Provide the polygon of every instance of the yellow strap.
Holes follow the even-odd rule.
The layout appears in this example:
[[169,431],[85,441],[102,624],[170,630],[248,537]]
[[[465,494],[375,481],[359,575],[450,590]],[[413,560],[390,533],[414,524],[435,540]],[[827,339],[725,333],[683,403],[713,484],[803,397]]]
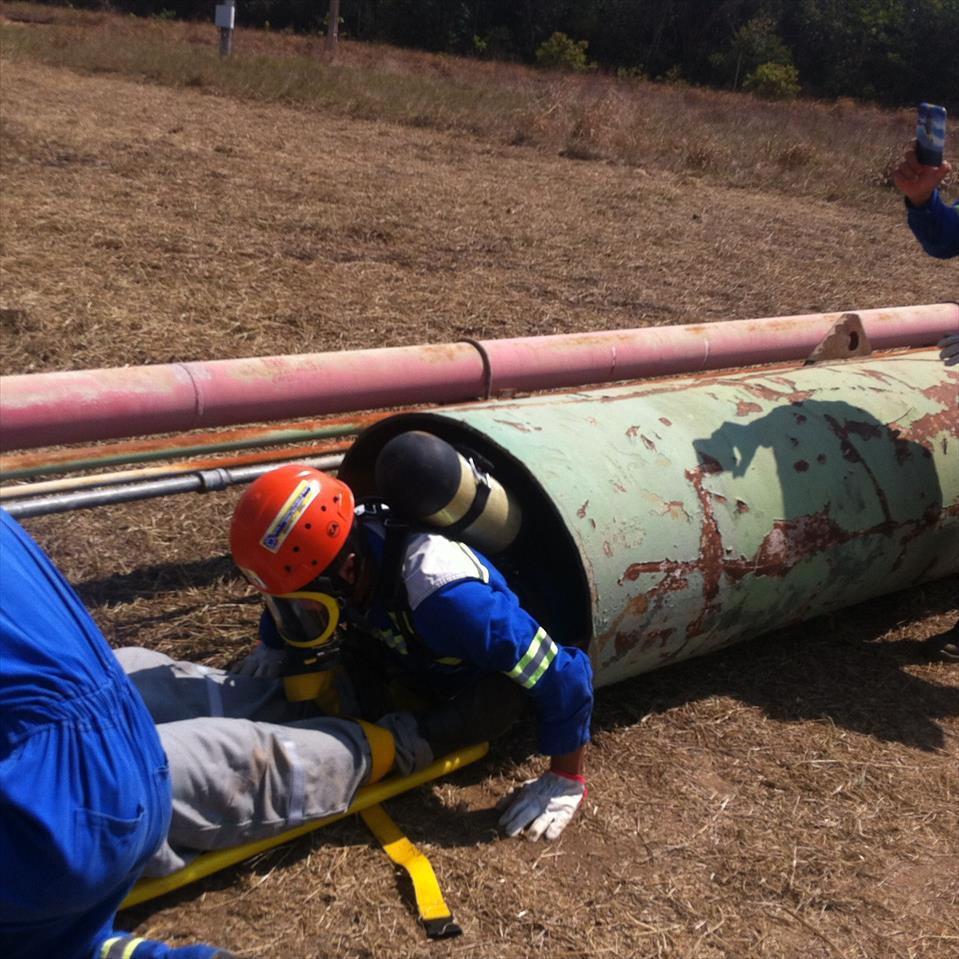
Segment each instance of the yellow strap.
[[361,720],[356,720],[362,729],[370,746],[371,756],[371,771],[367,783],[375,783],[382,779],[392,768],[395,760],[395,743],[393,735],[383,727]]
[[427,857],[405,837],[381,805],[375,805],[361,811],[360,815],[392,861],[407,871],[412,881],[419,915],[432,937],[454,935],[460,932],[459,927],[452,923],[452,915],[444,900],[435,874]]
[[392,776],[378,783],[364,785],[358,790],[350,807],[345,811],[303,824],[283,833],[230,848],[204,853],[183,868],[167,876],[140,879],[120,907],[128,908],[182,887],[265,851],[300,837],[382,801],[442,776],[448,775],[468,764],[481,759],[488,751],[488,743],[481,743],[457,751],[408,776]]

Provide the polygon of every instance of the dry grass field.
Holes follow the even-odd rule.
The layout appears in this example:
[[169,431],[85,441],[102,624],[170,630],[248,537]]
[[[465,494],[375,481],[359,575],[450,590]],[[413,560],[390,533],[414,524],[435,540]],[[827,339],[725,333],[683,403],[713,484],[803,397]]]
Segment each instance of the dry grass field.
[[[398,88],[414,76],[444,78],[461,91],[482,79],[490,118],[500,81],[503,109],[516,111],[500,126],[460,114],[344,106],[344,102],[216,86],[215,29],[59,12],[4,3],[0,8],[0,190],[2,369],[7,373],[606,329],[956,300],[958,265],[925,258],[905,226],[901,200],[882,181],[881,163],[909,140],[908,117],[849,105],[766,106],[750,99],[593,79],[544,78],[517,67],[467,66],[382,49],[374,59],[344,44],[345,63],[357,75],[392,69]],[[538,768],[525,732],[448,781],[389,802],[393,817],[428,854],[465,936],[447,943],[428,944],[414,918],[408,889],[358,821],[347,821],[120,916],[121,927],[174,942],[213,941],[248,959],[663,957],[690,959],[946,959],[959,953],[959,666],[929,660],[921,643],[957,620],[957,582],[953,579],[897,594],[599,692],[586,811],[558,842],[548,846],[497,839],[492,805],[508,785]],[[114,645],[142,644],[217,666],[238,659],[253,635],[258,605],[231,570],[225,532],[235,494],[179,497],[31,520],[24,523],[68,574]],[[92,30],[192,44],[208,72],[170,76],[55,58],[91,45]],[[810,145],[808,159],[735,166],[734,133],[750,122],[778,129],[782,144],[813,143],[812,117],[824,143],[877,142],[870,159]],[[583,103],[602,103],[638,125],[686,106],[695,120],[681,148],[655,126],[645,139],[612,122],[572,150],[573,116],[603,118]],[[274,55],[333,70],[309,58],[305,39],[240,33],[234,76]]]

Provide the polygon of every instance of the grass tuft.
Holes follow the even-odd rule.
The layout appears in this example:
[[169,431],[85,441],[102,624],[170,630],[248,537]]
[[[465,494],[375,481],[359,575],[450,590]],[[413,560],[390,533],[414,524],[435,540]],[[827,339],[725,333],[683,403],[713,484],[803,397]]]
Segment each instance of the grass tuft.
[[[843,98],[834,103],[762,101],[752,96],[594,73],[587,75],[557,74],[513,64],[464,59],[343,40],[332,60],[323,50],[321,37],[237,29],[233,56],[224,61],[217,55],[218,33],[211,24],[139,19],[106,13],[0,3],[0,48],[5,58],[21,57],[82,72],[118,74],[168,86],[201,89],[213,95],[290,104],[350,117],[460,133],[500,144],[544,150],[578,160],[601,160],[677,173],[694,172],[727,184],[822,198],[857,205],[874,205],[877,192],[892,189],[887,172],[889,157],[899,155],[911,136],[912,112],[883,110]],[[836,158],[842,158],[843,176],[836,176]]]

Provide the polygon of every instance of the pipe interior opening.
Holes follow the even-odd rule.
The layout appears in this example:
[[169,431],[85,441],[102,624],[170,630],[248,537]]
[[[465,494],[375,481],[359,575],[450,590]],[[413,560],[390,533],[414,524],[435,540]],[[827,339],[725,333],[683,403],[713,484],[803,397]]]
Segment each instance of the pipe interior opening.
[[505,551],[487,556],[502,573],[526,610],[543,626],[558,643],[588,649],[592,634],[590,595],[582,559],[556,507],[543,490],[528,467],[481,433],[459,422],[440,415],[415,413],[399,415],[375,424],[358,438],[344,459],[338,475],[349,484],[358,498],[379,496],[374,477],[377,456],[389,440],[405,431],[420,430],[433,434],[461,451],[475,451],[492,466],[491,474],[517,502],[522,512],[522,523],[515,541]]

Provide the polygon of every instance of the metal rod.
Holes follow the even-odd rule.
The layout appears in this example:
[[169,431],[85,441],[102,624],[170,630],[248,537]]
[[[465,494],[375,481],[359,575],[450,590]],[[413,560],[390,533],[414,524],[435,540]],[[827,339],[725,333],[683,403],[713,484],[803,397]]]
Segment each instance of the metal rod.
[[162,477],[215,469],[230,469],[260,463],[290,462],[313,458],[323,454],[344,454],[349,445],[334,441],[327,441],[307,446],[252,452],[234,456],[211,458],[124,471],[64,477],[57,479],[0,487],[0,503],[7,500],[158,479]]
[[60,474],[104,467],[258,448],[313,440],[334,439],[356,435],[366,427],[390,414],[377,412],[354,415],[346,419],[318,420],[295,424],[272,424],[228,431],[199,433],[171,438],[135,440],[103,446],[36,452],[32,450],[0,456],[0,478],[5,481],[31,478],[42,475]]
[[[239,468],[202,470],[193,474],[122,486],[12,501],[4,505],[4,509],[17,519],[66,512],[70,510],[116,504],[190,492],[207,493],[250,482],[280,464],[274,462]],[[328,455],[310,459],[294,460],[334,473],[343,459],[342,455]]]

